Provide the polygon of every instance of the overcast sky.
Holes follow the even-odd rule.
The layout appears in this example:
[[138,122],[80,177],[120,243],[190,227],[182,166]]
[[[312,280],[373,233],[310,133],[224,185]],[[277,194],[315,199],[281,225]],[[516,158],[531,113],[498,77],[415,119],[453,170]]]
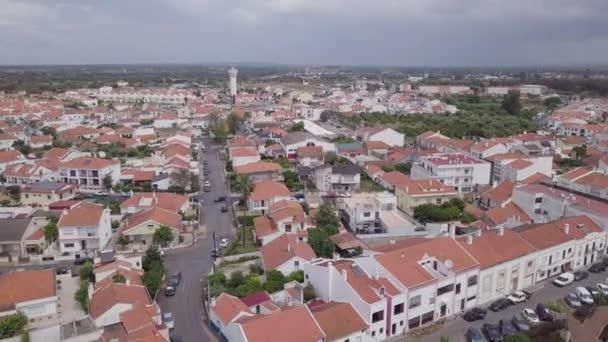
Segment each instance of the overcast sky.
[[0,64],[86,64],[145,63],[239,63],[328,64],[418,66],[521,66],[606,64],[608,60],[608,0],[0,0]]

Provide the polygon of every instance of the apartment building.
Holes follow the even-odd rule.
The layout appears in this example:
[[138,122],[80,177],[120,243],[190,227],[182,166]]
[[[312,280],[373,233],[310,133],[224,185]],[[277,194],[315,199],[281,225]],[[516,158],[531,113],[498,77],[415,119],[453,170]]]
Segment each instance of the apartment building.
[[504,180],[508,180],[512,182],[519,182],[524,181],[528,178],[536,174],[541,174],[551,178],[553,174],[553,155],[526,155],[520,152],[510,152],[508,153],[494,155],[487,158],[492,164],[492,182],[500,182]]
[[284,184],[273,181],[262,181],[255,184],[254,188],[247,201],[247,204],[249,211],[260,212],[264,214],[268,211],[271,205],[282,200],[288,200],[290,196],[290,191]]
[[436,179],[445,185],[452,186],[459,192],[470,192],[475,190],[476,186],[490,184],[491,164],[478,158],[459,153],[440,153],[427,156],[420,157],[418,162],[414,163],[411,170],[411,178],[416,180],[425,179]]
[[604,199],[608,199],[608,174],[593,169],[588,167],[578,167],[558,177],[557,178],[557,184],[575,191],[584,193]]
[[387,192],[381,193],[368,193],[354,194],[349,198],[341,198],[337,200],[337,206],[343,219],[347,222],[351,230],[360,233],[373,233],[383,230],[382,225],[381,213],[387,211],[394,211],[397,206],[397,200],[395,196]]
[[397,198],[397,205],[399,209],[411,216],[415,207],[424,204],[442,204],[454,198],[460,198],[462,194],[450,186],[446,185],[435,179],[427,179],[423,180],[409,180],[408,182],[398,184],[395,188],[395,194]]
[[103,179],[107,176],[111,178],[112,184],[116,184],[120,181],[121,171],[120,160],[103,159],[94,157],[79,157],[63,163],[59,167],[59,176],[62,182],[72,184],[76,184],[82,190],[101,190],[105,188]]
[[76,189],[74,185],[62,183],[40,182],[42,183],[35,183],[21,187],[21,203],[25,205],[40,206],[48,206],[49,204],[57,201],[70,200],[74,198],[76,194]]

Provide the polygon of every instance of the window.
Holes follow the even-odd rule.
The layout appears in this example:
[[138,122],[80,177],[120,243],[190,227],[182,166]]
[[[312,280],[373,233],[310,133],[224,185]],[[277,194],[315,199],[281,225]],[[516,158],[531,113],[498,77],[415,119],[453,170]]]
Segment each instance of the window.
[[441,198],[437,198],[436,200],[436,204],[441,204],[442,203],[442,199]]
[[395,305],[394,308],[394,315],[400,314],[404,312],[404,303],[400,303],[402,304]]
[[438,288],[437,293],[438,296],[442,295],[446,293],[452,292],[454,289],[454,284],[449,284],[442,287]]
[[542,203],[542,197],[536,197],[535,199],[535,203]]
[[47,195],[47,199],[50,200],[51,200],[51,195]]
[[434,304],[435,302],[435,296],[431,296],[429,299],[429,304]]
[[469,287],[472,286],[477,285],[477,275],[473,275],[468,278],[467,283]]
[[64,246],[66,248],[72,248],[74,247],[74,243],[65,243]]
[[421,324],[423,325],[432,321],[433,321],[434,315],[434,311],[431,311],[426,313],[421,316]]
[[404,321],[402,320],[401,320],[399,325],[402,326],[404,325]]
[[455,293],[456,294],[460,294],[461,288],[461,284],[456,284]]
[[408,323],[409,329],[412,329],[417,327],[420,326],[420,316],[418,316],[413,318],[409,320],[408,319]]
[[372,314],[372,323],[375,323],[383,320],[384,318],[384,311],[378,311]]
[[291,232],[292,230],[292,225],[290,224],[286,224],[285,227],[285,231],[287,232]]
[[417,295],[413,297],[411,297],[409,303],[409,309],[417,307],[421,305],[421,295]]
[[370,217],[371,215],[371,213],[369,212],[364,212],[363,215],[365,217]]
[[383,334],[384,331],[383,328],[380,328],[379,330],[379,334]]
[[25,198],[29,198],[29,194],[25,194]]
[[375,331],[372,331],[371,336],[374,337],[376,333]]
[[299,267],[299,260],[295,260],[294,262],[294,266],[297,267]]
[[568,248],[568,253],[569,255],[572,251],[572,248]]

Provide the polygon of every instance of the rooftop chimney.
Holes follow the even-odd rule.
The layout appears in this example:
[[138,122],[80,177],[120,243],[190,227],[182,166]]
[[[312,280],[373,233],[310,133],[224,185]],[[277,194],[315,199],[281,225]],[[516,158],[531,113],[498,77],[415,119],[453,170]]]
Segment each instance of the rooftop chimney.
[[392,245],[394,245],[396,243],[394,239],[392,239],[388,242]]
[[473,241],[473,236],[474,235],[471,234],[467,235],[466,240],[466,241],[468,245],[472,245]]
[[456,225],[453,223],[448,223],[448,231],[449,235],[453,240],[456,236]]
[[477,235],[477,237],[481,237],[482,233],[482,229],[478,229],[476,233]]
[[564,230],[565,234],[569,234],[570,226],[567,222],[564,226]]
[[288,244],[287,248],[288,252],[291,252],[291,243],[288,242]]
[[342,270],[341,273],[345,281],[347,280],[347,272],[346,270]]
[[498,230],[498,234],[499,236],[503,236],[504,234],[504,227],[499,227]]

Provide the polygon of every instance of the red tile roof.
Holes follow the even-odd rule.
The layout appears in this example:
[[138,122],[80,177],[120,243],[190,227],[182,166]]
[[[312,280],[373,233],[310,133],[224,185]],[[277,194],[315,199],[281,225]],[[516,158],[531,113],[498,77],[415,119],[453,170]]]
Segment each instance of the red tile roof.
[[174,212],[179,211],[189,201],[189,197],[187,196],[176,194],[161,192],[157,193],[154,192],[150,193],[135,193],[128,199],[121,203],[121,208],[135,207],[140,208],[150,208],[154,206],[159,207]]
[[82,201],[73,206],[68,210],[63,212],[58,222],[58,226],[60,229],[66,227],[81,227],[85,226],[90,227],[98,225],[102,217],[104,209],[102,206],[85,201]]
[[457,240],[463,248],[469,252],[479,263],[482,270],[526,255],[535,251],[535,250],[527,241],[520,237],[520,235],[509,229],[504,229],[502,237],[497,230],[483,231],[481,236],[473,238],[472,243],[468,245],[466,237],[458,238]]
[[249,316],[254,315],[245,304],[238,298],[234,296],[230,295],[226,293],[222,293],[215,301],[211,306],[211,310],[217,315],[221,322],[225,325],[237,318],[242,314]]
[[262,252],[263,265],[266,270],[271,270],[280,266],[293,258],[298,257],[310,261],[317,257],[315,253],[308,243],[298,240],[297,237],[290,235],[284,234],[262,247],[261,254]]
[[300,306],[289,307],[280,311],[277,311],[269,315],[259,315],[249,318],[242,318],[238,320],[247,341],[252,342],[284,341],[297,342],[311,342],[323,340],[325,335],[316,322],[313,316],[307,307],[302,305]]
[[268,293],[265,291],[261,291],[242,298],[240,300],[248,307],[252,307],[272,300]]
[[318,305],[310,309],[315,319],[325,334],[327,341],[332,341],[342,339],[356,333],[366,330],[368,326],[353,307],[350,303],[329,302],[324,304]]
[[1,311],[15,310],[15,304],[41,299],[52,297],[56,296],[56,281],[54,270],[28,270],[24,271],[19,271],[11,272],[0,275],[0,307],[4,309]]
[[281,166],[277,163],[271,162],[258,161],[256,162],[250,163],[243,165],[235,167],[234,170],[236,174],[248,174],[268,172],[278,172],[282,170]]
[[182,217],[175,212],[169,211],[159,207],[153,207],[137,213],[132,215],[127,218],[127,223],[122,232],[124,234],[136,228],[140,225],[146,222],[150,221],[158,223],[160,225],[165,225],[169,227],[177,230],[181,230],[181,225]]
[[255,184],[253,192],[250,194],[250,198],[257,201],[262,200],[268,200],[275,197],[284,196],[289,196],[290,192],[284,184],[273,181],[262,181]]
[[147,306],[153,304],[144,286],[131,286],[124,284],[112,282],[106,287],[96,290],[93,294],[89,304],[89,313],[94,320],[118,304],[133,304],[140,303]]

